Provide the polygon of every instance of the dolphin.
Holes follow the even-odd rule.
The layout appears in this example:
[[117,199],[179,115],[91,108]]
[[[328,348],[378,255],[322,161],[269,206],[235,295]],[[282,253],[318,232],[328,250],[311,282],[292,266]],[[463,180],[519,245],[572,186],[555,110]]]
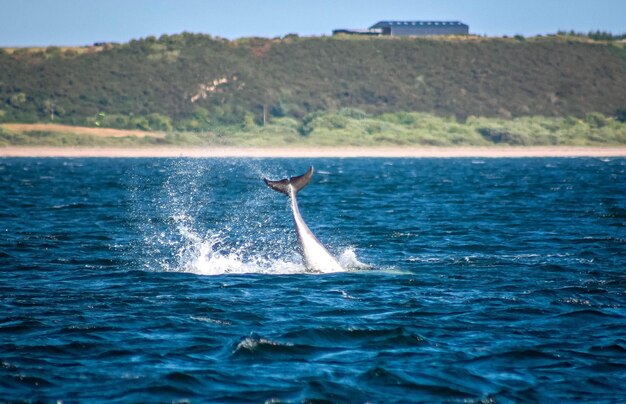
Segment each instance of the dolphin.
[[339,263],[328,251],[311,231],[304,221],[299,211],[296,194],[309,183],[314,171],[312,165],[305,174],[280,180],[270,180],[263,178],[264,182],[272,189],[286,195],[290,198],[292,212],[296,231],[300,245],[302,254],[307,268],[312,271],[329,273],[342,271],[344,270]]

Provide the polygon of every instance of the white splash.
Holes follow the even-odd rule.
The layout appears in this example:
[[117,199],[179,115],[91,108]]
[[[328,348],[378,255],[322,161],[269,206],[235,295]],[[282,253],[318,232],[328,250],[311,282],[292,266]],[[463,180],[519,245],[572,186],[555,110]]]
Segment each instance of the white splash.
[[343,268],[350,269],[367,269],[371,268],[371,266],[362,262],[358,259],[355,251],[353,247],[348,247],[350,248],[345,249],[339,257],[338,260],[340,264]]
[[[294,274],[313,273],[305,267],[300,256],[295,254],[289,257],[277,258],[269,258],[253,252],[247,254],[248,246],[233,248],[223,247],[222,242],[224,236],[220,234],[211,234],[204,238],[199,235],[183,223],[179,223],[178,230],[184,241],[180,246],[177,255],[177,265],[166,269],[172,271],[192,273],[202,275],[245,274],[253,273],[270,274]],[[348,248],[339,256],[340,265],[347,270],[364,269],[371,267],[359,261],[353,248]]]
[[297,261],[276,260],[259,256],[252,254],[249,258],[246,254],[247,246],[235,247],[228,247],[223,245],[223,240],[227,237],[222,232],[210,233],[204,238],[191,228],[189,223],[179,221],[177,227],[178,232],[182,239],[178,249],[176,266],[167,270],[205,275],[239,274],[248,273],[272,273],[277,274],[300,273],[305,272],[305,268]]

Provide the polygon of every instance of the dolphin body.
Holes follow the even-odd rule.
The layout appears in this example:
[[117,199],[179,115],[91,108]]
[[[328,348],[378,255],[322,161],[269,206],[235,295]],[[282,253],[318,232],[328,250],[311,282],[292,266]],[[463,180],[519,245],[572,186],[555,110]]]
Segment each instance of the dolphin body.
[[304,221],[299,211],[296,195],[303,188],[308,184],[314,172],[313,167],[310,167],[308,171],[302,175],[274,181],[263,178],[264,182],[271,188],[276,191],[287,195],[290,199],[292,212],[296,231],[301,249],[307,268],[313,271],[326,273],[343,271],[344,270],[338,262],[321,243],[308,227]]

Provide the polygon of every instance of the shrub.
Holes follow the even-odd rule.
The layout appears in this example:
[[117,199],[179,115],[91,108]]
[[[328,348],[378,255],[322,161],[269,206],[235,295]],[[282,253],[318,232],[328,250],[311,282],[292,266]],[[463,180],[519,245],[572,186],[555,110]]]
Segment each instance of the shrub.
[[519,133],[515,133],[509,130],[502,128],[498,128],[482,127],[477,129],[481,136],[487,140],[492,142],[498,144],[502,143],[512,145],[529,145],[529,140],[528,135]]
[[135,116],[130,119],[130,124],[132,128],[134,128],[142,130],[150,130],[150,125],[147,118],[143,116]]
[[21,106],[26,102],[27,98],[26,94],[22,92],[18,92],[10,96],[9,103],[13,106],[17,108]]
[[172,120],[167,116],[161,114],[155,113],[150,113],[147,117],[149,128],[152,130],[164,131],[169,132],[173,130]]
[[113,114],[108,116],[107,117],[107,125],[116,128],[129,128],[129,117],[128,117],[124,115],[117,114]]
[[271,116],[276,117],[285,117],[287,113],[285,107],[282,102],[278,102],[280,103],[278,105],[274,105],[270,107],[270,112]]
[[48,46],[45,51],[46,55],[51,56],[60,56],[62,53],[60,48],[56,46]]
[[243,129],[250,131],[256,129],[257,127],[254,116],[252,113],[249,112],[244,115]]
[[318,111],[306,115],[303,119],[303,123],[299,129],[300,134],[304,136],[308,136],[315,129],[314,125],[314,121],[319,117],[325,116],[324,112]]
[[341,129],[345,128],[348,124],[348,120],[346,117],[338,115],[332,115],[327,118],[328,125],[329,124],[332,129]]
[[368,115],[366,112],[356,108],[343,108],[339,110],[338,114],[344,116],[355,119],[364,119],[368,117]]
[[586,115],[585,121],[589,124],[590,127],[595,128],[601,128],[605,126],[608,122],[608,119],[603,114],[594,112]]
[[388,122],[396,123],[401,125],[410,126],[414,125],[418,122],[419,118],[418,119],[419,114],[415,113],[407,112],[399,112],[391,114],[386,114],[381,117]]

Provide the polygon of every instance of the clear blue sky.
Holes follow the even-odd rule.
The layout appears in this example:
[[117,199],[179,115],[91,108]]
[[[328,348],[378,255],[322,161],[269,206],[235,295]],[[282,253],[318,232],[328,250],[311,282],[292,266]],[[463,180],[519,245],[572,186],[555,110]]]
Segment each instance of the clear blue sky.
[[131,39],[155,35],[179,33],[184,31],[209,34],[231,39],[248,36],[274,37],[294,33],[301,35],[330,35],[334,28],[365,28],[380,20],[458,20],[469,24],[471,33],[495,36],[522,34],[528,36],[553,33],[561,29],[586,32],[597,29],[617,33],[626,33],[626,0],[353,0],[98,0],[0,0],[0,46],[82,45],[103,41],[125,42]]

